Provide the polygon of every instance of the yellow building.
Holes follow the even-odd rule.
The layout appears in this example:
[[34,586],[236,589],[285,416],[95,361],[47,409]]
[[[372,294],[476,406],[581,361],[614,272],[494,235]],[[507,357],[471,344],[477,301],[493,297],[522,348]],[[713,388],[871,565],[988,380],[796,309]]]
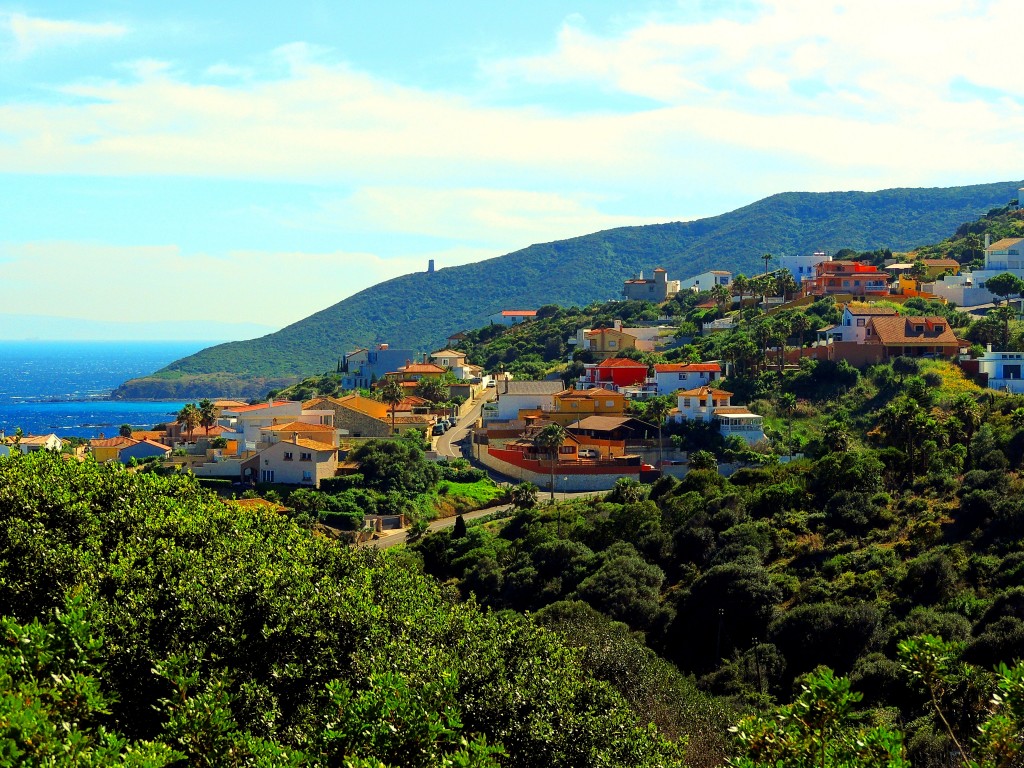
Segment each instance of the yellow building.
[[622,351],[628,349],[636,349],[636,337],[615,328],[603,328],[586,331],[583,335],[583,343],[582,348],[593,353],[595,359],[600,360],[618,355]]
[[584,390],[568,389],[553,395],[553,410],[527,409],[519,411],[519,418],[524,420],[531,416],[542,417],[566,427],[581,419],[594,415],[607,416],[624,416],[626,400],[623,394],[599,387]]

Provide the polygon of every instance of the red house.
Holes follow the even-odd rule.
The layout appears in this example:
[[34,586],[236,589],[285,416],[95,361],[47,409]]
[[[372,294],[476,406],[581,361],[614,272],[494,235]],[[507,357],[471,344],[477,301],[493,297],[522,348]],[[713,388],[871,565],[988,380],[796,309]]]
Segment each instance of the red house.
[[642,386],[647,378],[648,365],[626,358],[609,358],[597,364],[586,364],[584,373],[579,380],[581,388],[603,387],[618,391],[621,387]]

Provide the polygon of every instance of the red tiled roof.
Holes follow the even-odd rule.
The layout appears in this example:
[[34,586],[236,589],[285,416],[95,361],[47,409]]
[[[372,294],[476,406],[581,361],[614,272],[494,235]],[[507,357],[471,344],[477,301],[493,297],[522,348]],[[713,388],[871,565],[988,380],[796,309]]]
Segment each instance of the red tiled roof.
[[845,306],[852,315],[863,316],[871,315],[874,316],[894,316],[899,313],[894,308],[877,306],[869,304],[851,302]]
[[689,390],[681,390],[676,392],[676,396],[705,397],[712,392],[712,400],[719,399],[724,399],[733,395],[733,393],[724,390],[716,389],[706,386],[703,386]]
[[500,313],[505,317],[535,317],[537,314],[537,310],[504,310]]
[[412,363],[400,369],[401,373],[409,374],[420,373],[437,373],[442,374],[446,372],[446,369],[433,363]]
[[616,358],[612,357],[605,360],[598,364],[597,368],[641,368],[646,369],[648,365],[628,358]]
[[[939,316],[917,317],[896,317],[873,317],[870,322],[874,330],[874,334],[880,344],[910,346],[917,345],[940,346],[955,346],[959,343],[947,320]],[[941,327],[942,331],[935,331],[936,327]],[[917,327],[921,327],[922,331],[916,331]]]
[[719,363],[690,363],[686,364],[678,363],[670,364],[657,364],[654,366],[656,373],[700,372],[721,372],[721,367]]
[[119,436],[105,439],[91,439],[89,444],[93,447],[127,447],[135,445],[142,441],[127,437]]
[[274,407],[281,406],[287,404],[292,401],[284,400],[280,400],[267,403],[262,403],[226,409],[227,410],[232,413],[236,413],[249,412]]
[[1001,250],[1006,249],[1012,246],[1020,244],[1024,242],[1024,238],[1003,238],[991,244],[987,250]]
[[334,427],[322,424],[293,421],[283,424],[279,424],[261,428],[261,431],[280,432],[323,432],[330,433],[334,431]]

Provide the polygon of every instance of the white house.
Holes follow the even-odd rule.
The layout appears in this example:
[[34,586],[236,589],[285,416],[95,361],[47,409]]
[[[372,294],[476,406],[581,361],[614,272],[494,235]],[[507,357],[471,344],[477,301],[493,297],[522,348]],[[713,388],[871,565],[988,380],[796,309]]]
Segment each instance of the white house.
[[992,351],[990,344],[985,355],[977,359],[980,373],[987,375],[987,386],[991,389],[1017,394],[1024,393],[1024,353],[1018,352],[1006,352]]
[[[51,433],[46,435],[26,435],[21,437],[18,445],[21,453],[26,455],[41,450],[48,450],[58,452],[62,449],[63,443],[57,435]],[[0,456],[9,456],[16,440],[15,436],[5,436],[0,431]]]
[[717,361],[707,363],[686,363],[658,364],[654,365],[654,377],[648,379],[648,384],[653,385],[658,395],[669,395],[680,389],[691,389],[708,384],[721,378],[722,372],[721,366]]
[[464,366],[466,362],[466,353],[448,349],[430,353],[430,362],[447,369],[451,369]]
[[511,325],[528,320],[536,319],[537,314],[537,310],[502,310],[502,311],[492,315],[488,318],[491,324]]
[[816,265],[832,261],[832,257],[823,252],[815,252],[809,255],[782,256],[780,261],[781,267],[786,269],[791,273],[798,284],[803,281],[813,279],[816,273]]
[[672,415],[679,424],[685,420],[692,420],[718,423],[720,433],[725,437],[734,434],[738,435],[750,445],[765,440],[763,429],[763,418],[742,406],[731,406],[732,393],[703,386],[677,392],[678,410]]
[[679,281],[681,290],[709,291],[716,285],[721,285],[727,287],[731,285],[732,276],[731,272],[719,270],[710,270],[690,278]]
[[262,430],[266,427],[292,422],[303,422],[333,426],[335,413],[331,410],[317,410],[305,411],[301,402],[295,401],[271,401],[261,404],[225,409],[221,414],[220,424],[233,430],[233,434],[223,434],[225,438],[238,440],[238,453],[257,450],[264,437]]
[[519,411],[523,409],[550,411],[554,409],[554,395],[564,391],[565,387],[561,381],[523,381],[509,380],[507,378],[497,383],[497,400],[495,409],[489,409],[490,418],[500,420],[514,420],[518,418]]

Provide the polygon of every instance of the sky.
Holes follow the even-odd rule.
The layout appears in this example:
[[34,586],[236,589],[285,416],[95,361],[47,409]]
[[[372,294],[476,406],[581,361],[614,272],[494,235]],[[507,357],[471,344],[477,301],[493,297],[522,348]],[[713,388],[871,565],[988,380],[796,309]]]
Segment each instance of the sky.
[[494,0],[332,2],[21,2],[0,4],[0,338],[246,339],[279,329],[382,280],[425,269],[432,258],[438,269],[502,255],[526,246],[619,226],[694,219],[724,213],[775,193],[961,185],[1024,178],[1024,84],[1019,1],[800,0],[769,2]]

